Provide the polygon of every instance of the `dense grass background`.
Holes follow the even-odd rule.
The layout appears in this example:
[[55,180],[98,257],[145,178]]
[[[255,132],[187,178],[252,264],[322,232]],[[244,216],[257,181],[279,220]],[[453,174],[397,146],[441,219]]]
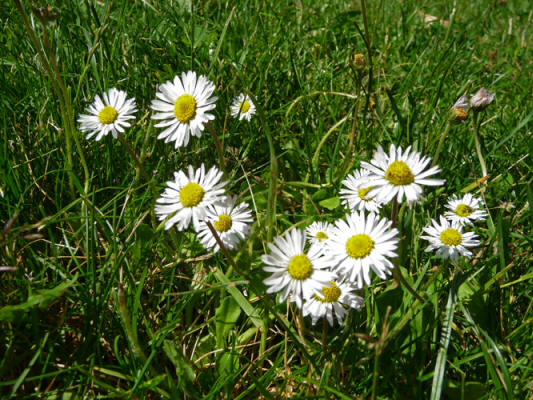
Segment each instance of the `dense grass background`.
[[[440,391],[448,399],[524,399],[533,397],[532,209],[531,136],[532,14],[527,0],[417,1],[366,3],[367,26],[365,30],[361,2],[267,1],[84,1],[51,2],[53,18],[43,26],[27,1],[22,4],[29,26],[12,1],[0,7],[0,85],[1,91],[0,196],[0,397],[53,399],[104,398],[389,398],[426,399]],[[345,213],[335,202],[342,179],[380,144],[411,145],[430,157],[447,123],[448,111],[458,96],[485,87],[496,94],[496,100],[482,116],[481,136],[489,177],[480,187],[481,169],[475,153],[471,119],[449,131],[439,161],[447,185],[426,192],[426,201],[400,211],[402,273],[426,301],[420,302],[391,279],[364,289],[365,308],[352,313],[342,326],[329,330],[323,346],[323,328],[298,319],[296,311],[264,294],[261,255],[269,238],[297,224],[302,227],[318,216],[332,221]],[[219,164],[209,133],[179,151],[157,139],[148,107],[159,84],[190,68],[208,76],[217,86],[218,101],[213,126],[225,146],[225,162],[231,190],[253,205],[257,217],[252,236],[235,256],[238,273],[222,255],[206,253],[192,233],[164,232],[151,215],[156,197],[173,172],[191,163]],[[477,229],[482,241],[472,260],[453,267],[423,252],[427,243],[419,239],[422,227],[442,213],[447,196],[468,191],[484,197],[491,217]],[[137,123],[125,136],[151,178],[147,183],[123,145],[109,136],[98,143],[86,141],[74,121],[96,95],[114,86],[137,98]],[[230,101],[245,88],[255,95],[260,111],[249,124],[228,117]],[[369,57],[365,36],[372,55],[358,98],[358,75],[350,66],[354,52]],[[38,49],[49,63],[54,59],[66,91],[54,73],[49,75]],[[441,338],[451,340],[445,357],[438,356]],[[445,381],[433,385],[434,373],[445,367]],[[353,151],[349,149],[350,133],[354,134]],[[37,40],[33,44],[28,26]]]

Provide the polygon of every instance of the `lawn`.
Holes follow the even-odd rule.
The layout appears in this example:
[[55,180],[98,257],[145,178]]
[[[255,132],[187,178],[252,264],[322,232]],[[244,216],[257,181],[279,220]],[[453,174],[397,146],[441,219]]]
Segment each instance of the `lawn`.
[[[12,0],[1,6],[0,66],[0,399],[452,399],[533,399],[533,208],[532,14],[528,0],[416,1],[297,1],[85,0],[38,2]],[[91,132],[81,115],[90,115],[93,102],[114,87],[136,101],[121,132]],[[437,246],[430,247],[429,232],[446,212],[461,214],[449,200],[469,195],[478,200],[480,218],[469,224],[449,224],[436,233]],[[375,168],[381,153],[388,159],[380,182],[372,175],[352,190],[360,205],[376,204],[377,209],[360,211],[345,198],[347,179],[362,168]],[[191,80],[193,70],[199,87],[210,93],[164,100],[167,93]],[[230,208],[220,211],[225,195],[232,196],[248,217],[239,228]],[[89,118],[107,128],[123,114],[112,107]],[[220,190],[192,176],[200,168],[217,173]],[[301,243],[305,229],[315,222],[329,223],[323,237],[313,234]],[[427,157],[430,185],[411,165],[417,157]],[[294,238],[288,264],[280,261],[286,238]],[[329,324],[322,311],[334,304],[343,308]],[[360,227],[383,221],[381,235]],[[168,120],[182,125],[173,133],[160,126]],[[483,87],[488,91],[479,104],[471,97]],[[413,155],[407,161],[394,152],[399,146]],[[192,222],[173,206],[195,214]],[[238,228],[245,239],[224,234]],[[378,246],[386,233],[392,242]],[[453,257],[442,258],[444,247]]]

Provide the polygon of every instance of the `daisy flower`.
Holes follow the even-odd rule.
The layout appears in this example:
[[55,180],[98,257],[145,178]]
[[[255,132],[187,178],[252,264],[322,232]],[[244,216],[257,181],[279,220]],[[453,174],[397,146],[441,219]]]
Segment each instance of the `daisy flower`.
[[323,249],[328,239],[331,234],[332,225],[327,222],[314,222],[307,227],[305,231],[307,238],[312,245],[316,245]]
[[484,220],[488,213],[480,208],[482,208],[482,203],[481,199],[474,197],[469,193],[467,193],[461,198],[455,195],[449,200],[446,206],[450,211],[445,212],[445,217],[451,221],[455,221],[462,225],[468,224],[472,226],[474,221],[479,220]]
[[440,215],[440,224],[436,221],[432,219],[432,226],[423,228],[424,233],[425,231],[429,235],[420,237],[427,240],[431,243],[425,250],[427,252],[437,249],[437,256],[445,259],[450,258],[457,261],[460,255],[471,259],[472,253],[466,247],[475,247],[480,243],[476,234],[472,232],[464,233],[458,221],[452,222]]
[[283,236],[274,237],[273,243],[268,243],[271,254],[264,254],[261,258],[262,262],[268,265],[263,268],[266,272],[273,273],[270,277],[264,280],[264,284],[268,286],[267,293],[281,292],[279,303],[283,302],[287,297],[301,308],[303,299],[308,299],[320,290],[335,278],[335,274],[328,270],[328,260],[322,255],[320,247],[313,244],[305,254],[305,235],[300,229],[294,229]]
[[321,318],[325,316],[331,327],[334,325],[334,315],[341,324],[347,314],[347,312],[344,306],[348,306],[349,308],[360,309],[363,303],[363,298],[352,293],[354,287],[348,283],[337,283],[331,280],[328,286],[323,286],[320,293],[312,296],[303,306],[303,316],[311,315],[313,325]]
[[360,210],[365,210],[375,212],[377,212],[381,206],[373,197],[369,197],[368,192],[374,187],[368,185],[368,177],[370,176],[370,172],[364,169],[360,169],[347,176],[342,182],[343,187],[340,191],[340,196],[342,203],[350,209],[350,212],[354,212]]
[[326,255],[331,258],[331,264],[336,266],[335,271],[341,277],[354,283],[358,288],[362,288],[364,284],[370,285],[370,268],[382,279],[386,279],[386,274],[391,272],[393,265],[389,259],[397,256],[396,251],[399,240],[397,228],[391,228],[392,222],[377,215],[371,212],[366,217],[364,211],[346,215],[346,220],[338,220],[332,230],[332,235],[326,245]]
[[238,120],[246,119],[249,121],[256,111],[256,107],[248,95],[242,93],[233,100],[231,107],[231,116],[240,118]]
[[[206,216],[203,220],[211,222],[219,237],[226,248],[230,250],[235,248],[240,241],[244,240],[251,230],[252,214],[247,203],[243,202],[235,206],[237,196],[230,196],[226,202],[208,207]],[[203,246],[207,249],[213,249],[215,252],[219,250],[219,246],[211,231],[205,222],[199,226],[198,235]]]
[[157,99],[152,100],[151,107],[156,112],[151,119],[162,121],[154,125],[165,129],[158,135],[158,139],[165,139],[165,143],[175,141],[175,148],[188,145],[190,136],[200,137],[204,128],[204,124],[216,117],[208,111],[214,110],[217,97],[212,96],[216,86],[201,74],[197,79],[196,72],[191,71],[182,73],[181,77],[175,76],[173,82],[168,81],[159,86],[159,90],[156,94]]
[[118,137],[117,132],[123,133],[127,127],[132,126],[128,120],[136,119],[133,113],[137,112],[135,99],[131,98],[127,99],[127,93],[112,87],[108,92],[103,94],[101,99],[100,95],[96,95],[94,101],[86,110],[90,114],[83,114],[79,116],[78,120],[81,132],[90,132],[86,135],[86,139],[91,139],[94,135],[96,142],[100,140],[111,132],[114,139]]
[[370,163],[362,162],[361,166],[371,172],[368,178],[374,188],[367,195],[371,197],[374,197],[376,201],[383,203],[389,203],[396,195],[399,202],[403,201],[404,195],[408,202],[413,202],[419,200],[422,194],[422,189],[421,185],[438,186],[444,184],[445,180],[439,179],[428,179],[428,177],[441,171],[437,165],[424,171],[432,159],[426,157],[422,157],[420,153],[411,150],[411,145],[404,152],[401,147],[396,148],[394,144],[390,144],[389,154],[385,153],[380,145]]
[[189,226],[191,219],[196,230],[200,226],[200,222],[206,217],[207,213],[208,205],[216,205],[225,200],[224,189],[226,182],[221,180],[222,174],[216,167],[212,167],[206,174],[204,164],[202,164],[200,168],[195,170],[190,164],[188,168],[188,175],[182,171],[174,172],[174,181],[167,181],[167,187],[156,201],[155,212],[160,221],[165,220],[165,229],[167,230],[177,223],[178,232],[184,230]]

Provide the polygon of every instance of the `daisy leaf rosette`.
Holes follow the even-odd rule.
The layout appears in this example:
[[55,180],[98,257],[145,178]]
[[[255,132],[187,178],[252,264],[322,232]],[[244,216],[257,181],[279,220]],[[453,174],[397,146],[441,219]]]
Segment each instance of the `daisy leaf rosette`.
[[348,175],[342,182],[343,187],[339,192],[342,203],[349,208],[350,212],[355,212],[361,210],[365,210],[378,213],[382,203],[377,202],[375,198],[368,195],[368,192],[374,188],[368,184],[368,179],[370,175],[370,171],[363,169],[353,171],[353,173]]
[[469,225],[473,226],[475,221],[481,220],[485,220],[488,214],[482,208],[482,203],[481,199],[474,197],[472,194],[468,193],[461,197],[455,195],[450,199],[446,205],[446,209],[450,210],[445,212],[444,215],[447,219],[453,222],[457,222],[461,225]]
[[102,94],[102,97],[96,95],[94,101],[86,110],[87,114],[81,114],[78,119],[81,132],[89,132],[85,138],[89,140],[94,137],[95,141],[98,141],[111,132],[114,139],[118,138],[118,132],[124,133],[126,128],[131,126],[130,120],[135,119],[134,113],[137,112],[136,103],[134,98],[127,98],[127,92],[112,88],[107,92]]
[[234,249],[243,240],[248,236],[251,230],[251,223],[253,222],[252,213],[247,203],[244,202],[236,205],[237,196],[229,196],[226,201],[217,205],[209,205],[207,211],[204,221],[199,225],[198,236],[203,246],[207,249],[213,249],[214,252],[221,250],[211,231],[207,225],[207,221],[211,222],[219,237],[226,248],[230,250]]
[[221,180],[223,173],[213,166],[206,173],[204,163],[196,171],[193,166],[189,165],[187,173],[180,171],[174,173],[174,181],[170,181],[166,182],[167,187],[156,201],[155,213],[159,221],[165,220],[165,230],[169,230],[172,226],[177,225],[177,230],[180,231],[187,229],[192,219],[195,229],[199,228],[201,222],[207,215],[209,205],[215,205],[225,201],[226,197],[224,193],[225,191],[226,182]]
[[152,100],[151,107],[154,112],[152,119],[162,122],[155,123],[155,127],[164,128],[157,138],[164,139],[165,143],[174,142],[175,148],[187,146],[191,135],[201,137],[205,124],[216,117],[210,113],[216,106],[217,97],[212,95],[216,86],[203,75],[197,76],[195,71],[189,71],[181,73],[181,78],[176,75],[172,81],[168,81],[160,85],[156,94],[156,99]]
[[328,286],[322,287],[321,292],[311,297],[303,306],[302,312],[303,316],[311,316],[313,326],[318,320],[325,317],[330,325],[333,327],[335,316],[340,325],[348,313],[345,307],[359,310],[363,303],[363,298],[353,293],[354,288],[352,284],[348,283],[339,283],[331,281]]
[[280,292],[279,303],[283,302],[287,297],[291,301],[295,302],[300,309],[304,300],[309,298],[320,291],[322,287],[335,278],[335,274],[328,270],[329,260],[323,255],[320,247],[312,244],[307,252],[305,252],[306,236],[300,229],[294,229],[283,236],[278,236],[273,239],[273,243],[267,243],[271,254],[264,254],[261,258],[262,262],[267,265],[263,267],[265,272],[273,274],[262,282],[268,287],[266,293],[273,293]]
[[240,121],[244,119],[250,121],[252,116],[256,113],[256,107],[249,96],[245,94],[241,93],[234,99],[230,108],[231,110],[231,115],[236,118],[238,117]]
[[397,256],[396,252],[399,240],[397,228],[392,228],[392,222],[371,212],[366,216],[364,211],[345,215],[345,220],[337,220],[332,231],[332,235],[326,246],[326,254],[330,259],[338,276],[353,283],[359,289],[371,283],[370,270],[384,280],[394,267],[389,259]]
[[429,235],[422,235],[421,238],[429,241],[430,245],[424,251],[429,252],[436,250],[436,255],[441,258],[446,259],[458,260],[460,256],[471,258],[473,253],[467,248],[479,246],[480,242],[477,236],[474,232],[462,232],[463,227],[457,221],[451,222],[442,216],[440,216],[440,223],[432,219],[432,224],[422,230]]
[[384,203],[388,203],[396,196],[398,201],[402,203],[404,196],[408,202],[415,202],[422,198],[422,185],[435,186],[439,186],[444,184],[445,180],[441,179],[430,179],[429,177],[441,171],[437,165],[426,170],[431,158],[421,156],[421,154],[413,150],[412,152],[410,145],[403,151],[401,147],[396,148],[395,144],[391,144],[388,155],[379,145],[370,163],[361,161],[361,166],[371,172],[368,178],[368,184],[374,187],[369,192],[367,196],[373,197],[379,202]]

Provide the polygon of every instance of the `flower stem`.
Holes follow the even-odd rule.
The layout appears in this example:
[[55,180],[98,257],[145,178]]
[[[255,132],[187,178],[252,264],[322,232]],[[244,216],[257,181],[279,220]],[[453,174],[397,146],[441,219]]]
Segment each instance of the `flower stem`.
[[225,246],[217,232],[210,221],[205,221],[208,227],[220,248],[226,258],[234,270],[238,273],[243,276],[245,276],[245,275],[238,267],[235,261]]
[[[402,274],[399,265],[398,258],[395,258],[393,261],[394,266],[393,275],[397,283],[401,283],[415,298],[422,302],[424,301],[422,297],[417,293],[415,289],[413,289],[405,279]],[[398,214],[398,203],[396,195],[393,200],[391,216],[392,224],[392,228],[396,227],[396,222]]]
[[479,134],[480,121],[479,120],[479,111],[474,111],[473,119],[474,129],[474,137],[476,150],[477,154],[481,167],[482,173],[482,177],[486,177],[488,175],[486,166],[481,150],[481,146]]
[[326,348],[327,344],[328,326],[328,323],[326,318],[324,316],[323,321],[322,340],[322,345],[324,349]]
[[435,153],[431,166],[432,167],[436,165],[445,140],[451,128],[451,124],[452,123],[448,122],[443,133],[442,133]]
[[133,160],[136,165],[137,169],[147,182],[150,186],[155,198],[157,195],[157,191],[153,185],[152,181],[150,177],[144,169],[139,159],[136,155],[131,147],[124,137],[122,133],[118,132],[118,137],[120,141],[125,147],[130,156]]
[[213,139],[216,148],[219,161],[219,166],[221,171],[225,174],[225,166],[223,146],[218,138],[218,136],[214,129],[210,123],[207,123],[206,125]]

